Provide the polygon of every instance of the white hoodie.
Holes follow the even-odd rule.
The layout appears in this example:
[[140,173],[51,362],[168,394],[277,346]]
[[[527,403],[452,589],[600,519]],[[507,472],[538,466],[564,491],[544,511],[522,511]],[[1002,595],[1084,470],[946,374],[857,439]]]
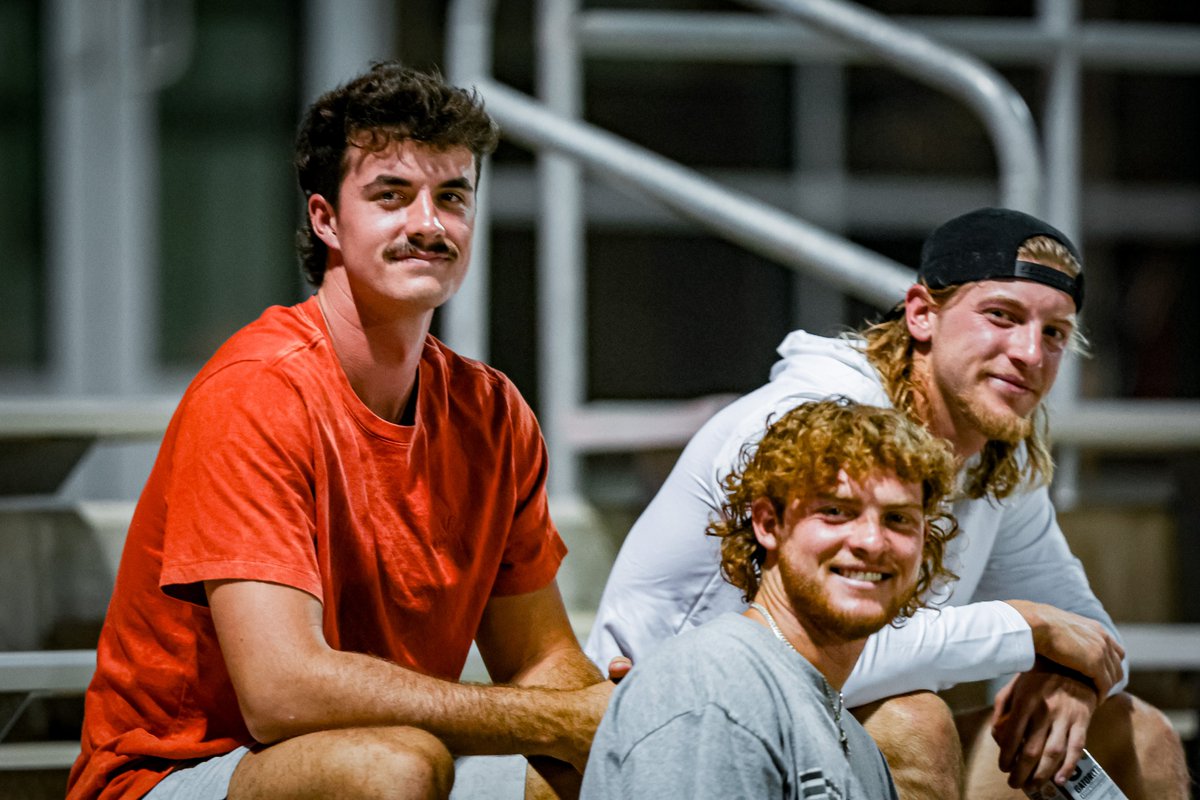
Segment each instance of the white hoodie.
[[[782,359],[772,367],[770,382],[721,410],[693,437],[657,495],[629,532],[606,585],[586,651],[602,670],[613,656],[628,655],[636,664],[666,639],[728,611],[745,610],[739,591],[720,576],[720,542],[704,532],[722,503],[721,480],[738,466],[741,449],[758,441],[771,420],[801,403],[840,395],[869,406],[891,406],[877,372],[852,342],[794,331],[778,347]],[[888,626],[870,638],[843,692],[850,707],[917,690],[937,691],[962,682],[992,679],[1031,669],[1035,657],[1031,631],[1019,613],[1002,600],[1023,599],[1046,603],[1099,621],[1117,636],[1113,623],[1091,590],[1080,562],[1071,555],[1045,487],[1014,495],[999,503],[985,499],[960,501],[953,506],[962,532],[949,544],[945,563],[960,579],[900,627]],[[1111,692],[1123,689],[1125,678]]]

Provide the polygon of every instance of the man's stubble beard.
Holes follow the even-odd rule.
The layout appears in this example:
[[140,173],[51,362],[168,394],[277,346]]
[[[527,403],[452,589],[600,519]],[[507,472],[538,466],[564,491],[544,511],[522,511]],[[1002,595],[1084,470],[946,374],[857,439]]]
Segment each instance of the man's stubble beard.
[[998,413],[980,403],[973,402],[973,398],[969,396],[955,396],[952,401],[961,417],[968,421],[974,428],[990,440],[995,440],[1015,445],[1023,441],[1033,433],[1034,427],[1032,416],[1040,405],[1034,407],[1029,416],[1023,417],[1011,411]]
[[[1028,416],[1023,417],[1010,410],[998,413],[974,398],[973,393],[967,395],[956,393],[939,383],[938,389],[941,396],[949,398],[948,404],[956,415],[989,440],[999,441],[1015,445],[1027,439],[1034,431],[1033,419],[1040,402],[1031,410]],[[927,393],[936,380],[927,361],[913,361],[911,373],[918,415],[924,418],[927,426],[930,405]],[[975,388],[980,387],[977,381]]]
[[852,614],[832,607],[821,584],[809,577],[794,571],[789,563],[780,559],[779,568],[784,590],[797,618],[806,621],[808,625],[831,639],[849,642],[863,639],[876,632],[897,618],[915,592],[915,586],[908,592],[895,597],[880,613],[865,617],[861,614]]

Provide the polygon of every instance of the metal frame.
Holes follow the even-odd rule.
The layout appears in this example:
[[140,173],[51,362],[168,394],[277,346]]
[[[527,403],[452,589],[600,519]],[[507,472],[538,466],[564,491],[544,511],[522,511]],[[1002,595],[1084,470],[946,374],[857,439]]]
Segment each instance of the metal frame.
[[[791,15],[801,21],[763,15],[581,10],[578,0],[540,0],[537,27],[541,105],[490,79],[492,0],[456,0],[450,5],[448,51],[453,80],[478,86],[508,137],[539,151],[539,298],[541,415],[553,464],[552,491],[562,496],[579,492],[578,457],[587,451],[662,445],[664,428],[682,434],[696,423],[692,406],[672,402],[584,404],[582,271],[585,192],[580,164],[607,179],[627,183],[677,213],[798,270],[885,306],[897,298],[911,273],[815,227],[579,121],[585,56],[839,63],[863,57],[882,60],[963,100],[982,117],[997,147],[1001,203],[1038,211],[1079,239],[1079,89],[1081,62],[1088,58],[1108,66],[1147,69],[1188,69],[1200,66],[1200,31],[1154,26],[1078,22],[1078,0],[1041,0],[1033,22],[940,20],[913,20],[910,27],[837,0],[745,0],[751,5]],[[1055,423],[1059,442],[1122,448],[1200,447],[1200,404],[1182,402],[1172,407],[1170,423],[1156,416],[1163,408],[1148,403],[1078,401],[1078,366],[1068,361],[1056,388],[1055,405],[1067,411],[1062,420],[1096,420],[1103,428]],[[1051,75],[1045,141],[1049,166],[1044,193],[1032,122],[1023,101],[988,65],[938,44],[921,29],[1004,61],[1043,64]],[[460,338],[458,319],[487,319],[484,294],[456,297],[447,321],[447,339],[487,352],[476,331]],[[1071,502],[1074,452],[1060,453],[1060,501]],[[728,226],[702,212],[709,201],[745,212]],[[473,280],[485,285],[487,263],[476,257]],[[753,220],[765,213],[771,221],[765,240]],[[875,274],[868,290],[858,281]],[[600,430],[626,431],[606,438]]]

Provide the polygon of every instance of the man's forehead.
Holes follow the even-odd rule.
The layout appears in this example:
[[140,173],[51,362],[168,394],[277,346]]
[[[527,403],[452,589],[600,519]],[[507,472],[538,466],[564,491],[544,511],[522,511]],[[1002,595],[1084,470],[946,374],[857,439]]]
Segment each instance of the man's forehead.
[[381,147],[374,147],[351,144],[346,148],[347,174],[358,173],[368,174],[387,173],[402,176],[416,173],[438,182],[465,178],[473,186],[476,178],[475,157],[466,146],[437,147],[410,139],[390,140]]
[[1041,283],[1015,278],[1009,279],[992,279],[977,281],[962,285],[956,296],[978,303],[993,300],[1002,300],[1038,308],[1050,316],[1073,322],[1076,316],[1075,304],[1071,295],[1064,291]]
[[813,493],[818,497],[830,497],[848,499],[882,492],[893,497],[912,498],[914,503],[919,504],[923,495],[922,486],[916,482],[907,481],[889,469],[879,468],[868,472],[863,476],[853,475],[845,469],[839,470],[834,483]]

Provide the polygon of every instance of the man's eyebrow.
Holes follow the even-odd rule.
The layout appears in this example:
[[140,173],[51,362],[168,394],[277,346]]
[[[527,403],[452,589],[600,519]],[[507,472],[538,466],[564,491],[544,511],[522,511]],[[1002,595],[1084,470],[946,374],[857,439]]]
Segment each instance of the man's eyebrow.
[[456,177],[439,184],[438,187],[442,189],[462,189],[473,192],[474,188],[470,180],[464,177]]
[[[414,185],[412,181],[400,176],[388,174],[379,174],[370,182],[364,185],[364,189],[370,189],[382,187],[395,187],[408,188]],[[437,189],[463,189],[474,192],[474,187],[466,177],[455,177],[437,185]]]
[[[978,304],[997,303],[1017,308],[1027,308],[1026,304],[1016,296],[1000,288],[995,288],[981,294],[977,300]],[[1074,311],[1062,316],[1052,316],[1047,320],[1052,323],[1068,325],[1074,327],[1077,323],[1077,315]]]
[[896,510],[907,510],[922,513],[924,509],[922,503],[913,501],[915,502],[902,502],[889,504],[885,504],[884,508],[895,511]]

